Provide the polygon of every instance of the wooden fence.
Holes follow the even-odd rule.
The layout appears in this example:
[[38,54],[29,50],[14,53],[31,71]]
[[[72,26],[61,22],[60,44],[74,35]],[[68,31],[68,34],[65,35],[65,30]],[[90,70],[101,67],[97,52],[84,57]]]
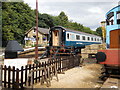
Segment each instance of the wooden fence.
[[[30,77],[28,81],[28,74],[29,74],[31,70],[38,69],[42,67],[47,67],[54,64],[56,65],[57,72],[60,73],[64,71],[79,65],[80,63],[80,58],[79,56],[75,56],[73,55],[71,56],[58,57],[56,58],[50,59],[49,58],[47,62],[44,62],[37,64],[22,66],[21,69],[19,69],[14,67],[8,66],[10,67],[4,66],[2,66],[2,79],[3,77],[2,83],[4,88],[22,88],[27,85],[26,84],[27,82],[30,87],[31,83],[30,79],[31,81]],[[33,75],[32,78],[33,81],[32,84],[37,83],[41,81],[41,77],[44,75],[44,71],[42,69],[41,71],[37,71],[32,74]],[[50,74],[51,74],[51,72],[47,70],[47,75]]]

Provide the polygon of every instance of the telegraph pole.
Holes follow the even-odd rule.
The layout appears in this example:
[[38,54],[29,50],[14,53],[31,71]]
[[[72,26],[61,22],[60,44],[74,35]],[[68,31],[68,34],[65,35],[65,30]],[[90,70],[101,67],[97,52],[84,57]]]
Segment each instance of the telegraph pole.
[[36,39],[35,52],[35,60],[38,60],[38,0],[36,0]]

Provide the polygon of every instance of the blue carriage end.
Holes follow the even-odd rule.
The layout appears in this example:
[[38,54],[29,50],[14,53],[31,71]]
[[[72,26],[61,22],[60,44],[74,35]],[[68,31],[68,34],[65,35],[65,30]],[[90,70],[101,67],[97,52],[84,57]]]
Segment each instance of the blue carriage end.
[[120,5],[119,5],[115,7],[110,10],[106,13],[106,40],[107,48],[109,48],[110,42],[110,32],[114,30],[119,30],[120,28],[120,15],[119,17],[120,13]]

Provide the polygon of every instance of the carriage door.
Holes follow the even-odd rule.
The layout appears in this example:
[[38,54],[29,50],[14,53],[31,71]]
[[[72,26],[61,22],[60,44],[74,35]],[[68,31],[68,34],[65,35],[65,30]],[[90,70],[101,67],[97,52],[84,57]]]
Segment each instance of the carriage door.
[[120,48],[120,30],[112,30],[114,31],[110,31],[110,48]]
[[54,30],[52,34],[53,38],[52,42],[53,40],[53,46],[59,46],[59,31],[58,30]]

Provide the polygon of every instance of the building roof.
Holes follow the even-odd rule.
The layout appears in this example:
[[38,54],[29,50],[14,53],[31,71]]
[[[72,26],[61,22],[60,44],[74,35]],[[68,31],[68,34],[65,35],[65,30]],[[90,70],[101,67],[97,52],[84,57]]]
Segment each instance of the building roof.
[[14,52],[21,51],[25,51],[23,49],[16,40],[10,40],[8,43],[6,49],[5,47],[5,51]]
[[38,31],[44,34],[49,34],[49,29],[43,28],[38,27]]
[[[49,34],[49,29],[45,28],[42,28],[38,27],[38,32],[42,33],[43,34]],[[24,34],[28,34],[30,31],[35,29],[37,27],[33,27]]]

